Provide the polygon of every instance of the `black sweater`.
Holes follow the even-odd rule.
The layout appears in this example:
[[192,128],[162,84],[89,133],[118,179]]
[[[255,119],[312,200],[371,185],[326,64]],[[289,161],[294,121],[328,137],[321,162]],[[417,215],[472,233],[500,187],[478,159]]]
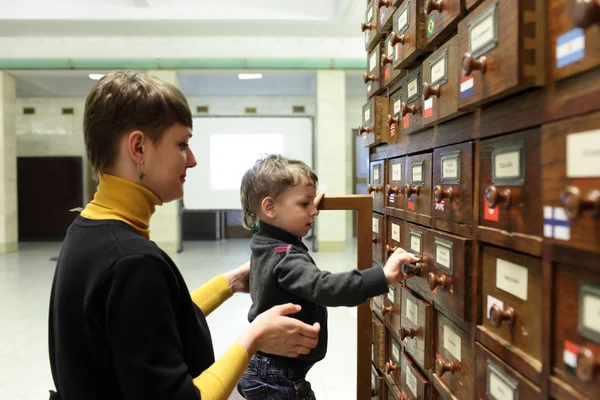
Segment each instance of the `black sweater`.
[[319,270],[301,239],[279,228],[260,221],[260,230],[252,236],[251,246],[250,295],[253,302],[248,317],[250,323],[261,313],[276,305],[290,302],[302,306],[300,313],[289,316],[311,325],[315,322],[319,322],[321,327],[318,345],[307,355],[301,355],[296,359],[273,356],[275,358],[284,359],[291,364],[309,365],[324,358],[327,350],[327,306],[358,306],[372,297],[386,293],[389,289],[382,267],[374,267],[360,271],[356,269],[348,272],[335,274]]
[[119,221],[94,221],[78,216],[68,231],[59,256],[51,291],[49,318],[49,347],[51,370],[61,400],[116,400],[120,399],[143,400],[163,399],[178,400],[199,399],[200,395],[192,380],[215,361],[211,337],[204,315],[192,301],[187,287],[178,269],[169,257],[152,242],[142,237],[131,226]]

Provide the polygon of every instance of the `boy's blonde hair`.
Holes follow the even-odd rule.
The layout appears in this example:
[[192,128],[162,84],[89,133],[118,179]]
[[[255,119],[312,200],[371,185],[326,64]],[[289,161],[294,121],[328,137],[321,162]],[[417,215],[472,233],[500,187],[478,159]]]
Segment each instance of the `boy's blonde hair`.
[[253,167],[245,173],[242,179],[240,192],[243,215],[243,227],[249,230],[254,228],[258,220],[257,216],[264,198],[269,196],[275,199],[286,189],[302,182],[316,187],[318,178],[314,171],[305,163],[299,160],[289,159],[277,154],[271,154],[257,160]]

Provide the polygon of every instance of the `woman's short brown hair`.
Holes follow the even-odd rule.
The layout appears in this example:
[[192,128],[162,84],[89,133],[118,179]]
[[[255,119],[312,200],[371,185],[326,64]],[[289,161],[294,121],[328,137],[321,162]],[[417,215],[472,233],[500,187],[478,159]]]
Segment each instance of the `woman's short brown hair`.
[[253,167],[245,173],[242,179],[240,193],[243,215],[242,221],[244,228],[250,230],[254,228],[258,220],[257,216],[264,198],[269,197],[277,198],[285,189],[303,182],[309,185],[316,186],[318,181],[316,173],[306,164],[299,160],[289,159],[277,154],[272,154],[264,157],[256,161]]
[[92,89],[86,100],[84,115],[84,136],[88,159],[96,174],[101,174],[111,167],[117,154],[119,141],[124,134],[137,130],[143,131],[155,144],[160,140],[164,131],[177,122],[192,129],[192,118],[187,100],[180,90],[168,83],[135,71],[118,71],[106,75],[99,80]]

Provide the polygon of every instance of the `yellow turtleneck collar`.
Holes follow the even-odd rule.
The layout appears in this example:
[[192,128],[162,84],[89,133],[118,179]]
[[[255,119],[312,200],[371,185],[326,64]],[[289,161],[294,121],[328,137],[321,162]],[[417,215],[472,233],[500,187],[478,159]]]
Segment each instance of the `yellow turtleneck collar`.
[[154,194],[150,191],[142,186],[130,181],[113,175],[105,174],[101,176],[99,186],[93,200],[89,203],[81,213],[83,217],[95,220],[120,220],[130,225],[143,236],[149,239],[149,228],[150,218],[153,214],[157,205],[163,205],[162,201]]

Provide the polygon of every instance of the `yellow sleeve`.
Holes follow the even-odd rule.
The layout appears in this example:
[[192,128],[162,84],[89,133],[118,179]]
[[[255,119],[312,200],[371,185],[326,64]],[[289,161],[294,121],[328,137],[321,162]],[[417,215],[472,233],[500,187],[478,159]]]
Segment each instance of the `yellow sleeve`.
[[239,344],[234,344],[210,367],[193,380],[194,384],[200,392],[202,400],[227,400],[235,388],[243,373],[247,368],[249,357],[245,348]]
[[207,316],[233,295],[232,291],[227,280],[223,275],[219,275],[190,294],[193,301],[202,311],[205,316]]

